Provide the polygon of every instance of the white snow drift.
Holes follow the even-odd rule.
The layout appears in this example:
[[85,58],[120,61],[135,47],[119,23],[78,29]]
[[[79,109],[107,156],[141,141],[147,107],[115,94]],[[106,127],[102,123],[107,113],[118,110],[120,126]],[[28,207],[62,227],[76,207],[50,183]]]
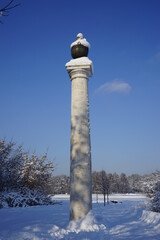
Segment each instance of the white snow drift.
[[117,204],[111,203],[105,207],[103,205],[103,196],[99,195],[98,203],[96,203],[96,196],[93,196],[93,209],[86,217],[76,222],[69,222],[69,195],[59,195],[54,197],[53,199],[62,201],[62,205],[42,206],[23,208],[19,208],[1,209],[0,212],[1,217],[0,220],[0,240],[54,240],[63,239],[68,240],[72,239],[81,240],[107,240],[105,239],[114,240],[156,240],[160,239],[160,213],[157,213],[146,210],[145,206],[147,202],[147,198],[142,195],[111,195],[110,200],[114,200],[118,202]]

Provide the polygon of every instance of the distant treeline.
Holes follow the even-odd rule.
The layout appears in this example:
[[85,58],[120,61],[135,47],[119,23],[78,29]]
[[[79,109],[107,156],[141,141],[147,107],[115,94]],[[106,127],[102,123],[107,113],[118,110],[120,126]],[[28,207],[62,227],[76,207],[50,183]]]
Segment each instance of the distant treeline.
[[[18,146],[12,141],[8,142],[8,143],[4,140],[0,140],[0,192],[4,191],[8,191],[12,189],[28,188],[32,190],[37,189],[42,191],[48,194],[64,194],[70,192],[70,180],[69,176],[64,175],[56,176],[53,175],[54,171],[54,167],[53,162],[49,161],[46,153],[40,157],[34,153],[30,155],[28,152],[24,152],[22,146]],[[103,170],[104,171],[94,171],[92,174],[92,193],[104,193],[105,190],[108,193],[152,193],[153,187],[156,183],[160,181],[160,171],[159,171],[146,175],[133,174],[127,177],[125,173],[118,174],[116,173],[107,173]]]
[[[22,206],[44,204],[52,204],[51,199],[48,199],[49,194],[69,194],[70,190],[70,177],[65,175],[55,176],[53,175],[54,169],[53,161],[48,161],[47,157],[47,153],[40,157],[34,153],[30,154],[24,151],[21,145],[17,147],[13,141],[7,142],[4,140],[0,140],[0,208],[4,207],[6,203],[9,206]],[[153,209],[160,212],[160,171],[159,171],[146,175],[133,174],[127,177],[125,173],[118,174],[116,173],[107,173],[104,171],[94,171],[92,174],[92,193],[107,195],[114,193],[145,193],[154,199]],[[14,192],[14,196],[9,195]],[[20,199],[23,194],[23,198]]]
[[[94,171],[92,174],[92,193],[104,193],[104,190],[110,194],[113,193],[141,193],[152,194],[154,186],[159,180],[160,182],[160,172],[158,171],[157,171],[153,173],[144,175],[134,174],[128,176],[124,173],[119,174],[115,173],[107,173],[104,171]],[[70,190],[70,177],[65,175],[61,175],[59,176],[53,176],[53,180],[52,191],[55,194],[65,194],[65,193],[69,194]]]

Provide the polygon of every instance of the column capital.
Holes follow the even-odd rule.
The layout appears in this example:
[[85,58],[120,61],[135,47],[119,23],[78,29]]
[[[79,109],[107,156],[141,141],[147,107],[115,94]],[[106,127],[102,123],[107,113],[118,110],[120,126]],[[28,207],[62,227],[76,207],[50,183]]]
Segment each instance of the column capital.
[[87,77],[91,77],[93,74],[93,65],[91,60],[87,57],[83,57],[79,58],[70,60],[66,65],[65,64],[68,73],[71,79],[73,79],[75,75],[80,74],[79,76],[79,78],[81,74],[83,75],[84,73]]

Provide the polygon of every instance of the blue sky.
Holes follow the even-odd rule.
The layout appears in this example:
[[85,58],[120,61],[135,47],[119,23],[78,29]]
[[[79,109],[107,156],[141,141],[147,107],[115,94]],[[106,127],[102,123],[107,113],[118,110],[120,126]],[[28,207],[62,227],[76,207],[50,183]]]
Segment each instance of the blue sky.
[[[12,139],[18,144],[23,143],[24,150],[35,151],[40,155],[48,149],[49,159],[54,161],[56,168],[55,174],[69,174],[70,156],[70,119],[71,85],[69,77],[64,65],[71,59],[70,50],[70,44],[75,40],[77,33],[82,32],[85,38],[90,42],[91,46],[89,57],[93,62],[94,68],[94,75],[89,81],[90,120],[91,130],[92,164],[93,170],[105,170],[109,172],[113,172],[130,174],[135,173],[149,173],[155,170],[160,170],[160,33],[159,29],[160,23],[160,0],[109,0],[89,1],[41,0],[37,1],[27,0],[16,0],[22,4],[10,12],[10,16],[1,18],[5,24],[0,24],[0,138]],[[0,6],[9,1],[1,0]]]

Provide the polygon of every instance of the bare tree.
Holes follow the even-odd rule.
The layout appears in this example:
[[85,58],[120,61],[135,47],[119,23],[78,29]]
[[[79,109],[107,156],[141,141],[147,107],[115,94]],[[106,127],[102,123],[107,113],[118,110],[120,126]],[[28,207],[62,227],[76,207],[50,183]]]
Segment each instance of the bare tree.
[[104,197],[104,207],[106,204],[106,194],[107,196],[107,204],[109,204],[109,181],[106,173],[103,169],[100,173],[100,188],[102,193]]
[[[10,0],[12,1],[9,1],[7,5],[6,5],[1,8],[0,9],[0,17],[3,17],[1,16],[5,17],[9,16],[10,10],[14,8],[19,6],[20,4],[21,3],[14,4],[14,2],[13,4],[14,0]],[[3,24],[3,23],[0,19],[0,23]]]
[[101,184],[100,173],[95,171],[92,173],[92,192],[96,194],[96,201],[98,204],[98,194],[102,193],[101,192]]

